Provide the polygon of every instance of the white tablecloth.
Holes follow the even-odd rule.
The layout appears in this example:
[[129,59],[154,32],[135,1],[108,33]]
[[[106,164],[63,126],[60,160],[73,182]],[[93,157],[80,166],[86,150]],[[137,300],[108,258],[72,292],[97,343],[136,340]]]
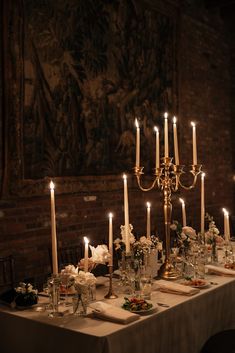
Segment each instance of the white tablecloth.
[[[211,276],[209,280],[219,283],[202,290],[197,294],[191,297],[154,291],[151,298],[155,302],[163,302],[169,304],[169,308],[158,307],[157,312],[147,316],[143,316],[136,322],[126,325],[117,324],[88,317],[84,318],[68,315],[61,318],[49,318],[47,312],[37,312],[33,310],[19,311],[0,306],[0,353],[53,353],[144,353],[199,353],[202,346],[210,336],[222,330],[235,327],[235,279],[221,276]],[[107,301],[119,307],[123,302],[123,295],[120,294],[118,299]],[[98,300],[107,292],[107,286],[104,292],[98,292]]]

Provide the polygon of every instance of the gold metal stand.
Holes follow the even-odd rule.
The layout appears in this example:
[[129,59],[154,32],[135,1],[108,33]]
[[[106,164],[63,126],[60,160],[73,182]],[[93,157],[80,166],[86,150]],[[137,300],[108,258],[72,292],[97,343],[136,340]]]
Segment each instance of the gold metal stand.
[[113,267],[112,265],[108,265],[109,269],[109,289],[108,293],[103,297],[106,299],[116,299],[118,297],[113,291],[112,279],[113,275]]
[[171,263],[170,258],[170,229],[172,210],[171,197],[171,193],[178,191],[179,187],[181,187],[186,190],[189,190],[195,187],[197,179],[197,177],[201,172],[201,165],[192,165],[190,171],[193,176],[193,181],[191,185],[187,186],[183,185],[180,179],[182,174],[184,173],[184,165],[176,165],[172,163],[173,158],[169,157],[163,157],[162,159],[161,168],[155,168],[154,171],[155,178],[149,188],[143,188],[141,185],[141,175],[145,173],[143,173],[143,167],[135,167],[134,172],[137,179],[138,186],[142,191],[146,192],[151,190],[156,186],[163,191],[164,201],[163,207],[164,213],[165,235],[165,244],[166,254],[165,261],[161,267],[159,271],[160,277],[170,280],[176,279],[180,276]]

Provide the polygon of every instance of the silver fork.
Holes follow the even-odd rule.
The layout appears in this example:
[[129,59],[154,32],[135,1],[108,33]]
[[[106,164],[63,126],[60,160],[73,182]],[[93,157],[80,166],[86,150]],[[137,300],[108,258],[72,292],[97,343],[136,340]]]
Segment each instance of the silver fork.
[[163,303],[159,303],[158,301],[157,305],[159,305],[159,306],[167,308],[171,306],[170,305]]

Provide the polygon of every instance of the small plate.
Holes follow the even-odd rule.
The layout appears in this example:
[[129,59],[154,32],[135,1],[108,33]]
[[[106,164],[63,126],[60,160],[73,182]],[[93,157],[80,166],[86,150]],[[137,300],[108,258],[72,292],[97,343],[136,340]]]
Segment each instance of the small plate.
[[204,281],[204,280],[200,283],[193,283],[194,280],[190,281],[191,280],[186,281],[188,280],[181,282],[181,284],[195,288],[202,289],[208,287],[210,285],[209,282]]
[[133,313],[140,314],[138,315],[143,315],[147,314],[146,315],[151,313],[157,311],[158,306],[153,304],[154,305],[150,308],[146,310],[134,311],[130,311]]
[[146,310],[135,310],[137,311],[133,310],[126,309],[122,308],[125,310],[129,311],[129,312],[141,315],[145,315],[146,313],[146,315],[151,313],[157,311],[158,305],[153,303],[149,301],[147,302],[151,304],[154,305],[150,308]]

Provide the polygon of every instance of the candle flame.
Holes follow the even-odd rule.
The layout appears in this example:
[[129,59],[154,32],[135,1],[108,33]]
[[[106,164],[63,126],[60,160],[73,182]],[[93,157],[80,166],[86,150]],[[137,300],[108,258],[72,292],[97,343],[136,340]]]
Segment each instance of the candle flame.
[[201,175],[202,180],[204,178],[206,174],[203,172]]
[[85,236],[83,237],[84,239],[84,241],[87,245],[89,243],[89,239]]
[[229,212],[224,208],[222,209],[225,215],[228,216],[229,214]]
[[136,117],[135,122],[136,128],[139,128],[139,123],[137,118]]
[[54,190],[55,186],[52,180],[51,179],[50,185],[50,189],[53,190]]
[[146,203],[147,207],[148,208],[152,207],[151,206],[150,202],[148,202]]
[[179,198],[179,201],[183,204],[186,202],[181,198]]
[[176,124],[177,120],[177,119],[174,115],[173,120],[173,124]]
[[196,126],[195,122],[191,122],[191,126],[194,127]]
[[159,131],[158,127],[154,126],[154,130],[157,134]]
[[109,218],[113,218],[113,213],[110,212],[109,214]]
[[127,180],[127,175],[125,174],[123,174],[123,179],[126,180]]
[[168,113],[166,111],[164,114],[164,118],[167,119],[168,117]]

